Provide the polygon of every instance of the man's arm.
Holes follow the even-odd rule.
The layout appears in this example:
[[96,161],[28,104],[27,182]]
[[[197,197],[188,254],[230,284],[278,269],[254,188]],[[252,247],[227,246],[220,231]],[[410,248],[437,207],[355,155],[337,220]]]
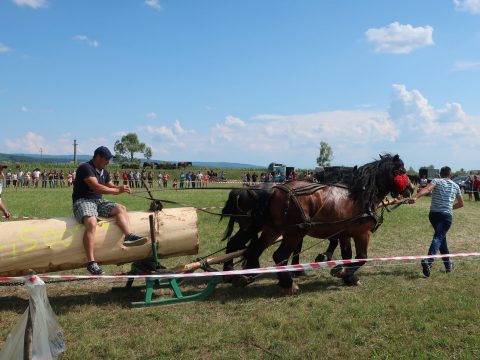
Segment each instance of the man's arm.
[[460,193],[460,196],[457,196],[457,200],[454,204],[453,207],[454,211],[456,209],[458,209],[464,206],[464,200],[462,195]]
[[423,188],[419,188],[417,191],[417,196],[414,198],[417,199],[422,196],[426,195],[432,191],[435,186],[436,185],[432,182],[427,185],[427,186]]
[[117,195],[123,193],[131,193],[131,188],[127,185],[115,186],[111,180],[105,185],[99,183],[96,177],[91,176],[84,179],[85,182],[93,192],[100,194],[106,194],[106,195],[110,194]]

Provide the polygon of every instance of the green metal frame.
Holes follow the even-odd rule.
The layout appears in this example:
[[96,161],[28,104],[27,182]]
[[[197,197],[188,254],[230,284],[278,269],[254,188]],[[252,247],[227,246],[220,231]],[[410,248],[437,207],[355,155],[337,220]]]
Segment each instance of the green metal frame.
[[[183,293],[180,286],[183,279],[172,278],[170,279],[157,279],[151,278],[145,279],[145,297],[144,301],[131,302],[131,307],[145,307],[155,305],[177,304],[186,302],[203,300],[210,296],[218,284],[222,282],[222,276],[212,276],[204,289],[195,293],[187,295]],[[153,215],[150,215],[151,241],[153,260],[157,269],[160,264],[157,253],[157,244],[155,239],[153,219]],[[152,299],[153,295],[153,289],[159,289],[170,288],[173,292],[173,296],[169,298]],[[129,278],[127,281],[125,289],[134,289],[143,288],[143,285],[133,286],[134,278]]]

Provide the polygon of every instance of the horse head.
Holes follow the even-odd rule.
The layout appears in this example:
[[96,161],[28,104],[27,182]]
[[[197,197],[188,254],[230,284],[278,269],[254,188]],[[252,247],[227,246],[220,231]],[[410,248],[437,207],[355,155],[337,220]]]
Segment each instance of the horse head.
[[359,202],[364,209],[374,209],[380,200],[390,193],[395,193],[400,194],[404,192],[408,185],[408,179],[403,161],[398,154],[395,155],[387,154],[380,155],[380,159],[354,169],[353,185],[351,189],[351,198]]

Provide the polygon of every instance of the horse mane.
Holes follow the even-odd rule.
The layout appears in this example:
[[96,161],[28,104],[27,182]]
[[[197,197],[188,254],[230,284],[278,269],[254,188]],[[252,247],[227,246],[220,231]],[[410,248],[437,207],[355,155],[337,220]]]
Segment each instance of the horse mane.
[[355,167],[353,173],[353,178],[352,185],[350,189],[350,197],[353,201],[358,202],[364,211],[372,211],[376,208],[380,200],[384,198],[390,191],[393,183],[393,171],[401,166],[403,169],[403,162],[398,155],[386,154],[380,155],[380,159],[366,164],[360,167]]

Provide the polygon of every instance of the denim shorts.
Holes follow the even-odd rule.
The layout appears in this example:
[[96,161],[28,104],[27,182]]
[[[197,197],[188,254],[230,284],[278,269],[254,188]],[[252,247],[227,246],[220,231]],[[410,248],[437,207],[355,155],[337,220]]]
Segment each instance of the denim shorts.
[[83,223],[83,218],[92,216],[97,217],[110,217],[112,211],[117,204],[114,202],[102,199],[90,199],[82,198],[77,200],[73,204],[73,212],[75,217],[78,222]]

